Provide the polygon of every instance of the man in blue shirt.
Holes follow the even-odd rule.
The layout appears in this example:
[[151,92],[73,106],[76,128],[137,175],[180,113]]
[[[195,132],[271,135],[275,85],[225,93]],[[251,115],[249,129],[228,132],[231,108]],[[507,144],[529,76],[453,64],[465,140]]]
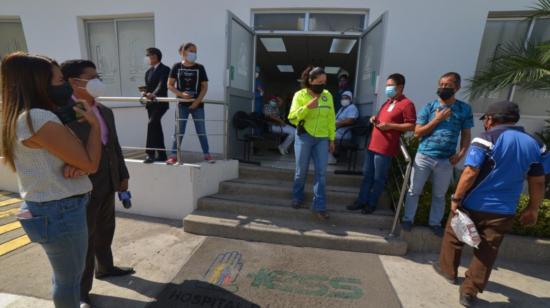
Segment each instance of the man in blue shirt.
[[[451,180],[454,166],[464,157],[470,141],[473,124],[473,115],[471,107],[466,103],[455,98],[456,92],[460,89],[461,79],[460,75],[454,72],[450,72],[443,75],[440,79],[437,93],[440,98],[427,104],[418,114],[415,130],[415,136],[421,140],[415,159],[410,179],[411,183],[407,196],[402,223],[402,228],[407,231],[411,230],[416,212],[419,198],[426,182],[431,175],[432,183],[432,200],[429,221],[429,225],[435,235],[442,236],[444,231],[441,225],[445,207],[445,196]],[[461,137],[460,148],[456,153],[459,136]]]
[[474,255],[459,291],[461,304],[468,307],[474,303],[478,293],[483,291],[487,283],[504,234],[511,230],[525,179],[528,183],[529,201],[527,208],[522,211],[520,221],[527,225],[536,223],[539,208],[543,201],[545,181],[543,163],[543,156],[546,151],[544,145],[526,133],[523,128],[515,125],[519,118],[519,107],[511,102],[505,101],[491,104],[482,118],[486,131],[472,141],[465,163],[465,168],[452,199],[451,214],[448,220],[442,244],[439,263],[434,264],[434,269],[451,283],[455,283],[463,245],[452,230],[450,223],[458,208],[469,214],[477,229],[481,239],[478,249],[474,249]]

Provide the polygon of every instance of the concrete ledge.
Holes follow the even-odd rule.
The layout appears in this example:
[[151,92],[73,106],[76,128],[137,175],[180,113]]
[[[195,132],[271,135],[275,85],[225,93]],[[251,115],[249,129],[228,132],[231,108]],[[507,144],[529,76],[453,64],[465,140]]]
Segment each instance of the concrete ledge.
[[[237,178],[239,171],[238,160],[221,160],[211,163],[188,164],[169,166],[163,163],[145,164],[138,160],[127,159],[126,163],[130,174],[130,184],[129,189],[132,194],[132,208],[125,210],[116,197],[116,210],[121,212],[168,219],[182,219],[196,208],[198,200],[202,197],[217,193],[221,182]],[[0,161],[0,190],[18,192],[17,176],[11,170]]]
[[[547,263],[550,259],[550,240],[546,239],[539,239],[530,237],[507,234],[500,248],[498,258],[511,261],[533,262],[540,263]],[[417,253],[439,253],[441,245],[441,238],[433,235],[430,229],[426,227],[417,227],[413,228],[411,232],[401,231],[401,237],[408,243],[408,252]],[[464,255],[471,256],[474,249],[466,245],[464,249]]]

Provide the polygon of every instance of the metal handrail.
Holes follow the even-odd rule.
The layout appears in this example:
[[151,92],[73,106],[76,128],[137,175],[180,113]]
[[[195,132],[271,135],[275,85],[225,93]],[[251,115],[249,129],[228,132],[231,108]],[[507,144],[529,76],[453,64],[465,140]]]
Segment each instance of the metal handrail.
[[401,187],[400,192],[399,200],[397,206],[395,210],[395,214],[391,230],[387,237],[390,238],[394,238],[398,236],[395,233],[399,219],[400,213],[404,203],[406,193],[408,189],[408,185],[410,178],[410,176],[412,169],[413,162],[409,153],[402,139],[400,141],[400,150],[407,165],[405,173],[403,179],[403,183]]
[[[139,97],[100,97],[96,98],[97,101],[104,102],[137,102],[143,104],[152,102],[173,103],[187,102],[188,103],[193,101],[193,99],[185,99],[173,97],[156,97],[153,99],[149,99],[144,96]],[[224,159],[227,159],[228,155],[227,150],[227,137],[228,133],[227,122],[227,106],[224,102],[214,101],[203,101],[204,104],[224,105],[224,115],[225,119],[221,120],[208,120],[204,119],[205,122],[210,121],[225,122],[223,134],[196,134],[197,136],[208,135],[224,136],[223,155]],[[176,153],[178,162],[182,163],[182,154],[180,137],[182,137],[180,133],[180,122],[188,119],[179,118],[179,112],[175,112],[175,131],[174,136],[176,140]]]

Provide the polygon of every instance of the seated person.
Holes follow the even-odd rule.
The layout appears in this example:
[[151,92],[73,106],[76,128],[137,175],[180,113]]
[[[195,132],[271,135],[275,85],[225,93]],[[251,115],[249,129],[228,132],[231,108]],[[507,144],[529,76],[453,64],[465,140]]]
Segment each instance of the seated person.
[[[355,124],[355,122],[359,116],[359,112],[356,106],[352,102],[353,96],[351,91],[346,91],[342,93],[341,100],[341,106],[336,115],[336,140],[335,142],[337,151],[338,151],[338,147],[342,140],[350,140],[352,137],[351,131],[346,132],[349,128],[351,126]],[[337,160],[334,154],[329,156],[329,164],[336,164]],[[336,155],[339,153],[335,153]]]
[[283,155],[287,155],[289,146],[293,143],[295,136],[295,128],[292,126],[285,123],[281,115],[281,110],[283,107],[283,101],[280,97],[273,96],[267,104],[264,105],[263,112],[265,116],[269,123],[268,127],[271,132],[277,134],[286,134],[287,136],[285,139],[278,147],[279,152]]

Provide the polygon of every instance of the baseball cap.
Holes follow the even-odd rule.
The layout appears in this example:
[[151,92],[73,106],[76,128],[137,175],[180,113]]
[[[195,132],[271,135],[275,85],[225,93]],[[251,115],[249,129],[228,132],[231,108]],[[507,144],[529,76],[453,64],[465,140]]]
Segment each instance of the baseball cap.
[[501,101],[490,104],[485,112],[480,118],[481,121],[487,116],[496,116],[504,118],[508,118],[511,120],[513,119],[517,121],[520,117],[520,111],[518,105],[510,101]]

